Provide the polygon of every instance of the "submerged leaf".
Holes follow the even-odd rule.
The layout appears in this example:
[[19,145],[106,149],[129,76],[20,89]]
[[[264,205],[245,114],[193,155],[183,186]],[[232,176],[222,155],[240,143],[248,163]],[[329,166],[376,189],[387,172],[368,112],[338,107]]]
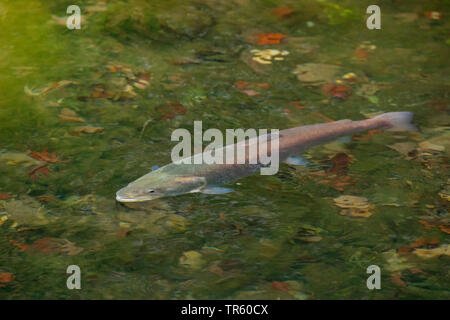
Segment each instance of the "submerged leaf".
[[413,253],[422,258],[432,258],[444,255],[450,256],[450,245],[448,244],[446,245],[442,245],[442,246],[431,249],[414,249]]
[[39,239],[34,242],[31,246],[32,251],[36,251],[36,252],[45,254],[61,252],[70,255],[75,255],[84,250],[78,247],[73,243],[66,239],[50,238],[42,238],[44,239]]
[[402,273],[400,272],[396,272],[390,276],[392,277],[391,278],[392,282],[399,286],[406,287],[407,285],[401,278]]
[[250,51],[253,55],[252,60],[257,62],[260,64],[271,64],[273,60],[278,61],[283,61],[285,56],[289,55],[289,52],[285,50],[282,51],[274,49],[270,49],[260,50],[255,49]]
[[413,142],[399,142],[392,145],[388,145],[388,147],[406,156],[411,156],[415,150],[417,145]]
[[173,64],[176,65],[196,64],[198,64],[202,63],[202,61],[198,59],[192,58],[188,58],[178,57],[180,58],[175,58],[169,61]]
[[445,146],[434,144],[428,141],[424,141],[424,142],[419,143],[419,150],[421,151],[425,150],[438,151],[445,151]]
[[284,18],[292,14],[293,12],[293,10],[288,8],[283,7],[279,7],[272,10],[272,13],[278,17],[279,19]]
[[0,151],[0,161],[7,161],[5,162],[11,165],[16,165],[20,164],[24,166],[25,167],[29,167],[35,165],[41,165],[44,163],[41,161],[39,161],[31,157],[24,153],[14,152],[9,152],[1,153]]
[[344,195],[334,199],[335,205],[341,208],[340,214],[345,216],[358,217],[362,217],[367,218],[374,214],[374,209],[376,208],[372,204],[368,203],[366,198],[348,195]]
[[353,217],[362,217],[367,218],[374,214],[373,210],[376,208],[372,205],[368,206],[370,207],[364,208],[355,207],[345,208],[340,211],[340,213],[341,215]]
[[260,94],[261,93],[253,90],[241,90],[241,92],[249,96],[255,96]]
[[298,65],[293,73],[297,75],[298,80],[306,84],[311,85],[320,85],[327,82],[333,82],[337,78],[340,73],[341,67],[334,65],[325,64],[309,63],[305,63],[307,64]]
[[413,12],[407,12],[405,13],[399,13],[394,15],[394,17],[398,20],[403,23],[409,23],[413,22],[419,18],[418,14]]
[[322,92],[329,96],[336,98],[342,99],[346,99],[347,98],[352,94],[352,90],[348,87],[335,85],[331,83],[329,83],[322,87]]
[[51,83],[49,86],[42,89],[34,90],[31,89],[27,86],[24,87],[24,92],[29,96],[37,96],[44,95],[51,91],[61,88],[70,84],[78,84],[78,82],[67,80],[61,80],[63,81],[55,82]]
[[333,164],[332,168],[328,169],[327,172],[330,173],[340,174],[345,173],[345,172],[347,168],[353,161],[351,157],[350,157],[345,153],[340,152],[342,153],[338,153],[331,158],[330,160]]
[[170,120],[174,118],[175,116],[179,115],[183,115],[185,114],[187,110],[186,109],[182,104],[178,103],[168,103],[158,108],[155,110],[163,114],[163,119],[166,120]]
[[28,154],[35,159],[46,162],[52,163],[61,162],[66,162],[64,161],[59,159],[56,155],[56,154],[48,152],[47,149],[44,150],[40,152],[34,151],[28,151]]
[[25,244],[12,240],[9,241],[14,245],[18,247],[23,251],[28,251],[32,253],[48,254],[59,253],[65,253],[69,255],[75,255],[80,253],[84,249],[78,247],[73,243],[66,239],[53,238],[44,238],[36,240],[30,245]]
[[286,36],[286,35],[279,33],[274,33],[260,32],[262,33],[257,33],[252,35],[248,40],[248,42],[253,43],[260,45],[280,44],[281,40],[282,40],[287,37]]
[[39,226],[47,224],[51,218],[46,209],[42,207],[40,202],[33,198],[24,196],[20,198],[22,199],[12,200],[12,199],[2,204],[2,206],[8,216],[9,219],[15,222],[19,225],[35,226]]
[[363,61],[367,60],[369,53],[369,51],[362,49],[358,49],[353,52],[358,60]]
[[50,171],[46,164],[45,164],[34,168],[28,172],[29,175],[31,179],[36,180],[38,177],[44,175],[42,176],[48,177],[50,173]]
[[193,251],[188,251],[184,252],[182,256],[180,257],[179,262],[182,265],[190,269],[195,270],[201,269],[204,266],[205,262],[201,253],[191,250]]
[[426,11],[428,12],[424,12],[424,16],[428,19],[433,20],[440,20],[442,15],[441,14],[440,12],[436,11]]
[[235,88],[239,89],[240,90],[246,88],[249,84],[249,83],[245,81],[240,80],[238,81],[234,84]]
[[368,201],[367,203],[367,198],[349,195],[343,195],[334,199],[335,204],[339,207],[342,208],[350,208],[354,207],[359,208],[368,208],[369,206]]

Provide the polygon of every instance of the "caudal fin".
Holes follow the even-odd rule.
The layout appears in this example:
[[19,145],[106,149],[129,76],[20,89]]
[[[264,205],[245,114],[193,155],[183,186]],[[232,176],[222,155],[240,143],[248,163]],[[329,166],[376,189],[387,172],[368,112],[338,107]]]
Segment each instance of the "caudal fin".
[[413,113],[411,112],[388,112],[390,113],[385,113],[375,117],[372,119],[382,119],[388,122],[390,126],[387,130],[390,131],[417,131],[417,129],[411,122],[411,121],[413,117]]

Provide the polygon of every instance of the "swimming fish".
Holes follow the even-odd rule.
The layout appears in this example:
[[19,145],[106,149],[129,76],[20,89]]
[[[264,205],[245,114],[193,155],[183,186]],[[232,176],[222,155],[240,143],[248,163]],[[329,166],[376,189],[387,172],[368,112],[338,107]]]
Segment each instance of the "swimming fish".
[[[211,190],[223,184],[229,183],[254,173],[264,165],[262,163],[247,161],[243,164],[234,163],[230,164],[195,164],[194,160],[189,164],[171,163],[145,175],[127,185],[116,193],[116,200],[120,202],[134,202],[147,201],[162,197],[171,196],[196,192],[212,193]],[[415,131],[416,129],[412,123],[413,112],[392,112],[382,114],[373,118],[357,121],[347,119],[338,121],[302,126],[279,131],[279,144],[278,149],[280,162],[284,161],[293,155],[303,152],[309,148],[347,135],[369,130],[377,129],[395,131]],[[250,139],[246,142],[246,148],[257,140],[253,139],[252,143]],[[222,147],[225,148],[235,148],[236,144]],[[196,154],[191,157],[197,157],[202,154]]]

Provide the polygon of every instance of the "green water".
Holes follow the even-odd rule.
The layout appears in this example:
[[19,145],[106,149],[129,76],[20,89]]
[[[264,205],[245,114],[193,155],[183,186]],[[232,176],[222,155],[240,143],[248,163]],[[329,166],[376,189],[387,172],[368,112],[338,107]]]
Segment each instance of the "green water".
[[[74,1],[1,0],[0,11],[0,191],[12,196],[0,201],[0,285],[0,298],[5,299],[438,299],[450,299],[449,238],[449,97],[450,1],[381,2],[381,30],[366,29],[366,9],[373,1],[282,1],[275,0],[171,1],[78,1],[84,18],[80,31],[65,28],[66,7]],[[202,120],[205,128],[284,128],[347,118],[358,120],[372,113],[411,110],[420,132],[377,132],[310,149],[305,155],[308,166],[282,165],[276,176],[253,175],[229,186],[236,192],[220,195],[191,194],[163,199],[129,208],[115,202],[115,191],[149,171],[152,166],[170,163],[171,132],[178,128],[193,129],[193,120]],[[323,85],[307,85],[292,72],[306,62],[341,66],[335,80],[353,72],[357,78],[340,84],[352,89],[352,94],[344,99],[328,96],[321,89]],[[342,195],[365,197],[371,206],[371,217],[345,217],[333,200]],[[251,50],[268,48],[289,51],[284,60],[265,65],[253,61]],[[258,45],[247,40],[260,31],[287,35],[279,44]],[[80,266],[82,290],[67,290],[67,266]],[[377,264],[381,270],[381,290],[368,290],[366,268]],[[53,163],[33,162],[26,153],[46,149],[63,161]],[[344,152],[352,162],[333,176],[333,157]],[[71,109],[84,123],[60,119],[63,108]],[[294,12],[279,19],[273,12],[274,8],[289,8]],[[38,91],[64,80],[75,82],[44,92]],[[103,131],[92,133],[78,132],[80,126],[100,127]],[[391,146],[409,147],[403,154]],[[417,239],[428,239],[407,250]],[[249,95],[241,90],[258,91],[259,95]],[[250,83],[240,90],[238,80]],[[425,12],[440,12],[435,19]]]

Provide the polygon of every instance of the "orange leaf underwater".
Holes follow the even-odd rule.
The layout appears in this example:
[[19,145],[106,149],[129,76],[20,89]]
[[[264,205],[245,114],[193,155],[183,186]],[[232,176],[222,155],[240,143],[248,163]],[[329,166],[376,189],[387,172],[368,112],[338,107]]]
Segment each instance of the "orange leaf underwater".
[[96,133],[101,132],[105,129],[103,127],[85,126],[80,126],[82,127],[78,127],[74,128],[74,131],[77,133]]
[[412,244],[408,246],[398,248],[398,250],[397,250],[399,254],[406,254],[412,252],[414,249],[426,246],[427,247],[435,247],[440,242],[439,239],[435,238],[428,239],[426,238],[421,238],[417,240]]
[[0,283],[8,283],[13,281],[13,277],[14,278],[12,273],[6,273],[0,272]]
[[3,192],[0,191],[0,200],[7,200],[13,198],[13,196],[7,193]]
[[279,18],[284,18],[292,14],[293,12],[294,11],[288,8],[282,7],[280,7],[275,9],[271,12]]
[[347,167],[354,161],[345,153],[342,152],[337,154],[330,159],[330,161],[333,165],[332,168],[328,169],[327,172],[329,173],[338,174],[342,174],[346,172]]
[[316,182],[320,184],[324,184],[328,185],[336,190],[340,191],[344,191],[344,187],[355,184],[358,181],[352,177],[347,175],[347,168],[353,163],[353,159],[345,153],[338,153],[329,160],[327,162],[332,164],[332,167],[324,171],[312,172],[308,174],[311,177],[316,177]]
[[78,116],[78,114],[74,111],[70,109],[66,108],[63,108],[59,116],[62,120],[70,122],[85,122],[85,120]]
[[361,49],[358,49],[354,51],[354,53],[357,59],[363,61],[367,60],[367,59],[369,55],[369,51]]
[[349,88],[344,86],[338,86],[330,83],[322,87],[322,92],[329,96],[341,99],[345,99],[351,95],[353,91]]

